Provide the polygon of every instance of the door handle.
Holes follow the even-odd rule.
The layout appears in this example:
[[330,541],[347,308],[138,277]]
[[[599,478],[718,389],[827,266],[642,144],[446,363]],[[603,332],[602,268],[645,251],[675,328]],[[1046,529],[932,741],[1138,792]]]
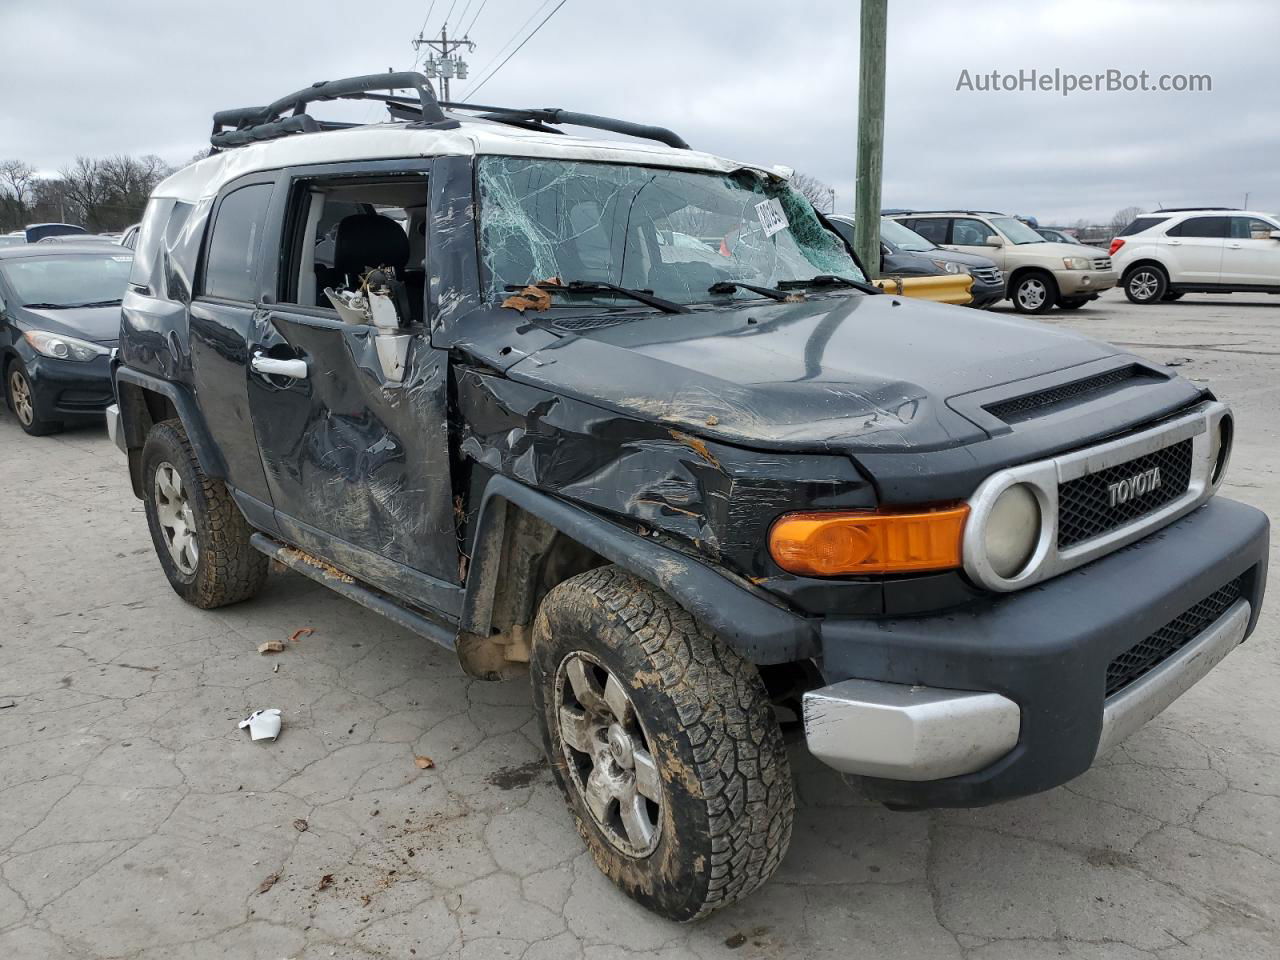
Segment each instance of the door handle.
[[1168,243],[1171,246],[1176,246],[1181,245],[1181,241],[1177,240],[1169,240]]
[[308,378],[308,369],[306,361],[301,359],[279,359],[266,356],[260,352],[256,352],[251,359],[251,368],[254,372],[269,376],[281,376],[292,379],[302,380]]
[[1239,249],[1243,246],[1238,242],[1236,243],[1232,243],[1227,246],[1233,249]]

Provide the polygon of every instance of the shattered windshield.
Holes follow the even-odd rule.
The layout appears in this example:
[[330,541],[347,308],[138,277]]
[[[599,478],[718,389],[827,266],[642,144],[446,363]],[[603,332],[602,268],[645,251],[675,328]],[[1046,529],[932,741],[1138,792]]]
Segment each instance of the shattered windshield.
[[[479,160],[480,222],[485,291],[490,300],[503,297],[507,286],[550,280],[605,282],[644,291],[682,305],[759,297],[749,290],[713,295],[708,288],[728,280],[770,287],[787,280],[805,280],[825,273],[861,282],[865,279],[840,239],[822,225],[809,202],[789,186],[746,170],[725,174],[577,161],[491,156]],[[613,293],[594,292],[571,303],[619,302]]]

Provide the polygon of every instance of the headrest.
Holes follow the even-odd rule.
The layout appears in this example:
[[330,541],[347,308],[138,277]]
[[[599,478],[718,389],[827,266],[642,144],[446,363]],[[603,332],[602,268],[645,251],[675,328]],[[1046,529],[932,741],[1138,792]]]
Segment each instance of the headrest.
[[339,224],[335,240],[334,255],[334,268],[339,272],[353,277],[371,267],[390,266],[401,272],[408,262],[410,251],[408,238],[403,228],[395,221],[377,214],[358,214],[345,217]]

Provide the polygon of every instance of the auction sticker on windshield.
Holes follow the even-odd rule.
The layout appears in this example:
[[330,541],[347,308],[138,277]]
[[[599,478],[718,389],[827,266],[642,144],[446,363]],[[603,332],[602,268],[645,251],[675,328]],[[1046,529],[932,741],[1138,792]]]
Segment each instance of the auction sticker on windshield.
[[769,237],[787,228],[789,224],[781,203],[778,199],[772,198],[761,202],[755,205],[759,220],[764,230],[765,237]]

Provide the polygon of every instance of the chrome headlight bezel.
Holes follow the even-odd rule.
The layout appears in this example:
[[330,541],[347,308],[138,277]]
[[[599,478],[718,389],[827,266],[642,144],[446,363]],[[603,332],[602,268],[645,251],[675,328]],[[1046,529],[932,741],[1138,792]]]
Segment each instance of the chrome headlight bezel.
[[73,362],[90,362],[98,357],[109,355],[110,349],[98,344],[77,338],[42,330],[32,330],[24,333],[23,337],[27,344],[40,355],[52,359]]
[[[1135,541],[1187,514],[1210,498],[1220,486],[1227,464],[1218,454],[1215,438],[1219,436],[1223,419],[1231,419],[1228,407],[1213,400],[1182,416],[1119,439],[1055,457],[998,471],[986,479],[969,499],[970,517],[964,532],[962,550],[964,571],[975,584],[997,592],[1013,592],[1073,569]],[[1058,548],[1059,485],[1127,462],[1187,439],[1192,439],[1192,463],[1187,492],[1149,513],[1079,544]],[[985,549],[985,533],[989,515],[999,497],[1009,488],[1022,482],[1034,492],[1041,507],[1041,534],[1029,562],[1015,576],[1003,577],[994,569]],[[1221,459],[1221,469],[1214,468]]]

